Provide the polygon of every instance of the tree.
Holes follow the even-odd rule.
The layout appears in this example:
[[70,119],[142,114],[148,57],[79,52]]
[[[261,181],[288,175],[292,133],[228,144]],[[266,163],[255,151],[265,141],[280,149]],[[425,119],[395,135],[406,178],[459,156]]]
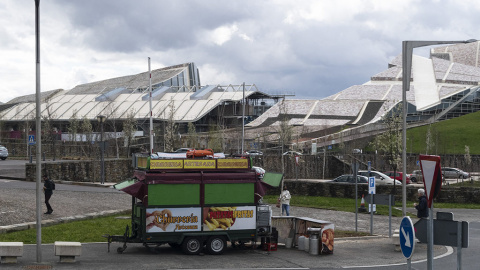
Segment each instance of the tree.
[[74,110],[72,115],[69,120],[69,125],[67,129],[69,133],[70,137],[70,140],[76,142],[77,140],[77,135],[79,131],[80,127],[80,123],[77,117],[77,110]]
[[[84,146],[85,144],[82,143],[82,147],[81,148],[83,153],[86,157],[90,156],[90,154],[92,151],[92,146],[91,142],[93,141],[93,130],[91,122],[86,116],[84,116],[81,123],[80,124],[80,132],[85,135],[85,140],[88,144],[88,150],[86,153]],[[82,136],[82,142],[83,140],[83,134]]]
[[[277,129],[278,136],[278,140],[281,147],[281,155],[282,169],[282,173],[285,174],[285,162],[283,153],[284,153],[286,145],[292,140],[293,132],[292,126],[289,124],[289,120],[287,112],[287,108],[283,99],[281,103],[279,106],[279,116],[280,120],[278,130]],[[283,180],[282,182],[281,188],[283,191]]]
[[188,138],[187,140],[188,144],[187,146],[191,148],[198,148],[198,135],[196,131],[195,125],[191,122],[189,122],[188,125]]
[[137,123],[135,117],[135,113],[132,109],[127,115],[127,117],[123,123],[123,133],[125,138],[127,149],[127,157],[131,156],[130,155],[130,147],[136,131],[137,129]]
[[433,139],[432,130],[431,131],[432,127],[431,123],[428,127],[426,135],[426,145],[425,143],[426,148],[426,152],[425,154],[431,153],[433,150],[434,145],[435,147],[435,143]]
[[165,128],[165,151],[168,152],[173,152],[175,145],[176,140],[178,137],[178,125],[174,120],[175,108],[173,99],[172,99],[169,104],[169,115]]
[[221,152],[223,148],[222,145],[222,134],[220,130],[219,131],[219,126],[213,123],[210,126],[209,124],[208,139],[208,148],[212,149],[215,152]]
[[465,155],[464,155],[466,166],[467,164],[467,168],[471,166],[472,161],[470,153],[470,149],[468,145],[465,145]]
[[[402,134],[401,129],[403,120],[402,115],[401,102],[391,110],[391,111],[383,116],[382,121],[386,131],[376,136],[373,146],[378,148],[381,152],[383,152],[387,161],[396,176],[397,169],[401,165],[402,142]],[[394,176],[394,187],[393,191],[395,194],[396,188],[396,181]]]

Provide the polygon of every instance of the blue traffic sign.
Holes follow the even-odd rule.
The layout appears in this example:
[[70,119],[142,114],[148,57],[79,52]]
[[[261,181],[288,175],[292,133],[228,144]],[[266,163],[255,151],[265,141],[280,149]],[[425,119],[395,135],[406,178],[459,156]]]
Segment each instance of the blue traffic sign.
[[28,145],[34,145],[36,144],[35,139],[35,135],[28,135]]
[[408,259],[412,256],[414,250],[415,244],[415,234],[413,224],[410,218],[411,217],[405,216],[402,220],[400,226],[399,239],[400,237],[400,244],[403,255]]

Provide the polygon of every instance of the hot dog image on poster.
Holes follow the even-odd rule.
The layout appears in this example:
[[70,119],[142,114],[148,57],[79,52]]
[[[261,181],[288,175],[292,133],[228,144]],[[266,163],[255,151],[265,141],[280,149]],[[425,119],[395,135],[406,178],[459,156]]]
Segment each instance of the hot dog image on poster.
[[203,212],[203,231],[226,230],[233,230],[256,229],[256,206],[219,206],[213,207],[204,207]]

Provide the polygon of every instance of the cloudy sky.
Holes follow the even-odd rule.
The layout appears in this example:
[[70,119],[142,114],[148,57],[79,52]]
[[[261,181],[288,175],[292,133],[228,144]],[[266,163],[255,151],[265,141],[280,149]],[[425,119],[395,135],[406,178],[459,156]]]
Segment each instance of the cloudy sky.
[[[271,93],[294,92],[300,99],[320,99],[353,85],[366,83],[372,75],[386,69],[389,61],[401,53],[401,41],[406,40],[463,40],[473,38],[480,39],[480,5],[474,0],[451,1],[405,0],[392,1],[294,0],[197,0],[84,0],[80,1],[40,0],[41,72],[41,90],[70,89],[79,84],[148,71],[147,57],[151,58],[152,69],[194,61],[199,68],[202,84],[256,84],[259,90]],[[1,0],[0,8],[0,102],[6,102],[15,97],[35,93],[35,0]]]

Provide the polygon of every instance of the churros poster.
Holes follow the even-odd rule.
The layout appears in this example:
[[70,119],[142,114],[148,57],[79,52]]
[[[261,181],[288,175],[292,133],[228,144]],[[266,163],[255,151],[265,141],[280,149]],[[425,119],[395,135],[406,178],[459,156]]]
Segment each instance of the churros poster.
[[146,210],[146,233],[161,232],[176,232],[197,231],[201,231],[201,208],[150,208]]
[[220,206],[218,207],[203,207],[203,231],[224,230],[233,230],[256,229],[256,206]]

